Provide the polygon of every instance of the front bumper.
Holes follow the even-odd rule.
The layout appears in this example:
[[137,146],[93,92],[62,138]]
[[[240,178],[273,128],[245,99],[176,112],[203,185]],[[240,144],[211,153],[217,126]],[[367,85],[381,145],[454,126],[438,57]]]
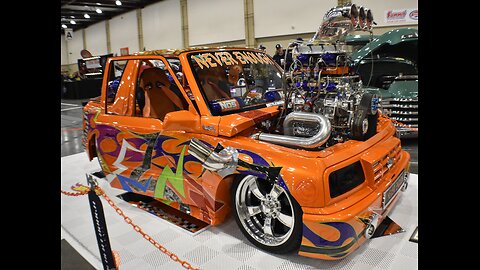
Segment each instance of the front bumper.
[[402,151],[402,157],[393,169],[384,178],[380,184],[365,197],[351,206],[334,213],[326,214],[303,214],[303,233],[301,245],[299,251],[299,255],[303,256],[328,260],[337,260],[345,257],[350,254],[371,237],[378,226],[393,208],[401,194],[407,188],[408,184],[409,172],[408,163],[410,159],[408,152]]

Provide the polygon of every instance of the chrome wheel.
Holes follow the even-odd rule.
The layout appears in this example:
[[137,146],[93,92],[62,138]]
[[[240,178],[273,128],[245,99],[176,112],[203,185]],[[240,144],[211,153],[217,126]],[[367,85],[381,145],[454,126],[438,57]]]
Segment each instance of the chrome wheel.
[[280,246],[290,240],[295,227],[295,210],[289,195],[280,185],[269,183],[254,176],[248,175],[241,179],[236,189],[234,203],[238,221],[249,236],[255,241],[265,246],[274,247]]

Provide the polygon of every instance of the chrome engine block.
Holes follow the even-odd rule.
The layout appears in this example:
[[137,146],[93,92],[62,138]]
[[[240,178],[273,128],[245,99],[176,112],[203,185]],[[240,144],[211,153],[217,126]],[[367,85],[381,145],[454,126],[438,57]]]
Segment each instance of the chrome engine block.
[[[352,60],[350,56],[352,48],[343,42],[347,34],[353,31],[370,31],[373,17],[368,9],[352,5],[333,8],[326,13],[322,25],[310,41],[296,40],[289,45],[293,61],[289,67],[285,67],[285,74],[288,81],[287,100],[287,108],[294,112],[309,112],[323,115],[331,122],[331,135],[328,144],[332,144],[350,139],[364,140],[368,138],[372,132],[372,128],[376,127],[376,113],[380,101],[378,97],[365,92],[360,78],[351,68]],[[293,123],[293,132],[294,136],[308,137],[318,132],[318,128],[313,125],[302,123]]]
[[[285,98],[285,105],[276,128],[253,134],[251,138],[292,147],[315,149],[326,147],[352,139],[365,141],[375,134],[378,118],[377,110],[380,101],[377,96],[364,91],[362,81],[353,69],[352,60],[350,56],[353,48],[345,43],[345,36],[354,31],[367,31],[371,33],[371,28],[374,23],[372,12],[364,7],[358,7],[354,4],[334,7],[326,13],[321,26],[312,38],[307,41],[297,39],[288,45],[284,61],[284,91],[281,96]],[[290,53],[292,62],[287,65],[287,57]],[[283,126],[283,131],[278,127]]]

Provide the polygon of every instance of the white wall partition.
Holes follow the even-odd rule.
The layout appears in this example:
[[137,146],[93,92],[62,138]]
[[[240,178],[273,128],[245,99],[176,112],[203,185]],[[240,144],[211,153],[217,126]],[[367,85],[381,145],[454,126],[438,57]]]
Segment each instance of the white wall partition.
[[403,25],[418,25],[418,1],[416,0],[384,1],[386,0],[360,0],[352,2],[360,6],[364,6],[372,11],[374,17],[374,21],[378,24],[374,27],[386,26]]
[[120,48],[128,47],[130,53],[137,52],[139,51],[138,32],[138,25],[137,21],[136,10],[134,10],[129,12],[115,17],[110,20],[109,25],[110,29],[110,33],[111,49],[114,54],[120,55]]
[[[263,43],[269,47],[267,52],[273,52],[276,42],[286,46],[291,39],[300,36],[304,37],[314,33],[319,27],[326,12],[337,5],[337,0],[302,0],[298,1],[284,0],[253,0],[254,15],[254,30],[257,43]],[[187,0],[189,46],[208,45],[245,44],[245,15],[244,0]],[[146,6],[142,11],[143,42],[145,49],[149,50],[171,48],[183,48],[182,23],[180,0],[165,0]],[[418,27],[418,0],[399,0],[395,1],[375,0],[356,0],[352,3],[371,9],[377,24],[374,28],[374,34],[381,34],[389,30],[400,27]],[[130,54],[144,49],[139,47],[139,39],[137,17],[137,10],[126,13],[112,18],[109,22],[111,52],[120,56],[120,48],[128,47]],[[100,22],[85,29],[86,47],[93,55],[100,55],[107,54],[107,35],[104,22]],[[82,30],[73,32],[73,40],[65,41],[62,34],[61,57],[61,65],[75,64],[80,57],[80,52],[83,48]]]
[[300,1],[284,0],[254,0],[254,10],[255,38],[283,35],[288,35],[300,33],[315,32],[321,24],[324,14],[330,9],[337,6],[337,0],[304,0]]
[[78,30],[73,32],[73,38],[70,40],[66,41],[68,45],[68,63],[66,64],[72,64],[77,63],[78,59],[82,58],[80,54],[81,50],[83,50],[83,39],[82,30]]
[[142,11],[142,20],[144,44],[146,50],[163,49],[170,48],[175,49],[179,49],[183,47],[181,24],[181,17],[180,0],[165,0],[145,7]]
[[61,65],[65,65],[69,64],[68,61],[68,54],[66,46],[65,34],[64,36],[62,33],[61,38]]
[[100,22],[85,28],[86,42],[86,49],[93,55],[103,55],[108,53],[107,46],[106,31],[105,26],[105,22]]
[[237,40],[245,39],[245,33],[244,10],[243,0],[189,0],[187,4],[189,33],[189,42],[191,46],[221,42],[225,42]]

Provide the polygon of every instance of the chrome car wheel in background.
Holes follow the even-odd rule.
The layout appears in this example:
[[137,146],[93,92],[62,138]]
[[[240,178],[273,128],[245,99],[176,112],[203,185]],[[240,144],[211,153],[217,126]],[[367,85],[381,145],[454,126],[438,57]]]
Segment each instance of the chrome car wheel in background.
[[287,252],[299,245],[301,236],[301,217],[298,203],[294,202],[286,190],[276,184],[272,184],[267,181],[263,180],[251,175],[247,175],[240,180],[234,189],[233,200],[237,223],[241,228],[243,233],[250,241],[266,250],[279,253]]

